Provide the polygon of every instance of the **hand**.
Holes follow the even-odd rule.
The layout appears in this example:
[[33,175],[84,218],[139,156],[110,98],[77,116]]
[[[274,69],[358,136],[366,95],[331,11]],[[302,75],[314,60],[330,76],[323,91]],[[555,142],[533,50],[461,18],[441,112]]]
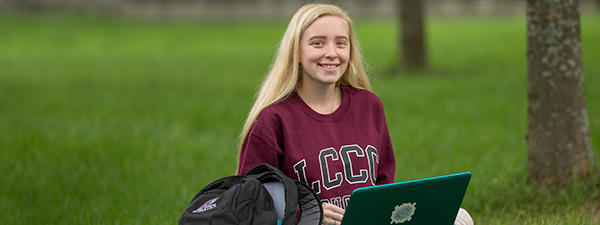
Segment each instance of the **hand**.
[[323,210],[323,225],[340,225],[343,218],[345,212],[344,209],[329,203],[324,203],[322,204]]

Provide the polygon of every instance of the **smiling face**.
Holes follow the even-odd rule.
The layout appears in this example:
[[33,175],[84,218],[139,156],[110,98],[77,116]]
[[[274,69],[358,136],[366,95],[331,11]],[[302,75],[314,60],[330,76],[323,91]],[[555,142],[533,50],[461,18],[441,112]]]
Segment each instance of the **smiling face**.
[[328,85],[335,84],[342,76],[345,72],[348,66],[348,62],[350,55],[350,45],[349,30],[347,24],[342,18],[334,16],[324,16],[314,21],[304,32],[300,41],[300,63],[302,67],[302,82],[305,83],[307,82],[313,85]]

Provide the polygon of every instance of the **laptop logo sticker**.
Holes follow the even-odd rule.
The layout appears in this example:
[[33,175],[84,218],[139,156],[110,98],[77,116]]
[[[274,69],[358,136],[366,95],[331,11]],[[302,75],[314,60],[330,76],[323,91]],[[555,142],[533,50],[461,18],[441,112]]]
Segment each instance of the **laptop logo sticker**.
[[416,202],[414,203],[404,203],[401,205],[396,205],[393,212],[392,212],[390,224],[394,223],[398,224],[406,222],[411,220],[414,213],[416,209],[415,204],[416,206]]

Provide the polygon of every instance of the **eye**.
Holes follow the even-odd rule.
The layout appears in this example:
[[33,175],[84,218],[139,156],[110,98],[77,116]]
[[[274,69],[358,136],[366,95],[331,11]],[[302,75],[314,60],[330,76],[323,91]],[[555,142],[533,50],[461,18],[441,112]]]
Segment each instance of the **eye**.
[[341,46],[346,46],[347,44],[347,42],[345,41],[338,41],[336,44],[336,45]]
[[316,41],[311,44],[313,45],[318,46],[322,46],[325,44],[321,41]]

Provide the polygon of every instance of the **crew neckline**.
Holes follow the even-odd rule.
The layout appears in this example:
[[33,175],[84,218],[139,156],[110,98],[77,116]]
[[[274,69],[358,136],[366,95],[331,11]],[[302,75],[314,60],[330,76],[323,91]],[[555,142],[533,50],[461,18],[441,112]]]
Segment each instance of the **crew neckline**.
[[323,122],[334,122],[340,119],[347,111],[350,105],[351,99],[348,87],[341,87],[342,93],[342,101],[340,105],[333,113],[329,114],[321,114],[312,109],[300,96],[297,91],[292,95],[293,99],[297,102],[300,109],[306,114],[313,119]]

